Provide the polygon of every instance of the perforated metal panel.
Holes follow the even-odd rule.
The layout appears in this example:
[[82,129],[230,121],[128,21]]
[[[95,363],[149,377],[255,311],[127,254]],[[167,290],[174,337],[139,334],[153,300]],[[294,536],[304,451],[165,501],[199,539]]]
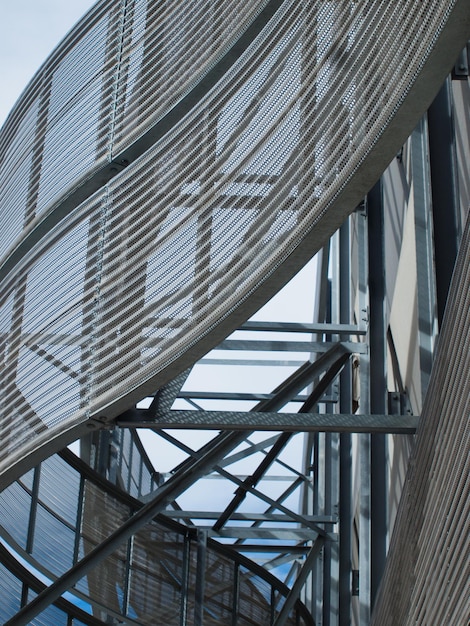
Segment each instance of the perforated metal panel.
[[275,293],[320,247],[378,177],[426,107],[469,33],[466,2],[298,2],[294,0],[242,3],[227,1],[194,3],[129,1],[99,3],[46,63],[9,118],[0,140],[2,160],[2,215],[6,226],[0,312],[2,370],[0,472],[4,485],[39,459],[91,427],[99,426],[186,368]]

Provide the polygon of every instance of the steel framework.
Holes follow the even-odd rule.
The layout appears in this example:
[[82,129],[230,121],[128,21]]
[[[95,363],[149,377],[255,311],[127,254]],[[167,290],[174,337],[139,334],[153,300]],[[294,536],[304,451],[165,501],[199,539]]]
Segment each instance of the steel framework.
[[[466,1],[394,2],[202,1],[100,0],[46,61],[10,115],[1,133],[0,351],[2,366],[0,433],[0,551],[4,624],[258,624],[459,623],[469,611],[465,563],[469,547],[461,528],[468,516],[469,280],[469,236],[464,227],[465,150],[452,142],[469,128],[456,129],[452,106],[459,93],[468,108],[470,97],[447,80],[434,98],[460,52],[454,75],[468,90],[464,45],[470,34],[470,14]],[[439,533],[426,521],[437,497],[447,504],[436,513]],[[430,572],[443,545],[456,556],[441,558],[433,589]],[[80,459],[62,448],[80,438]],[[432,445],[440,436],[443,455]]]

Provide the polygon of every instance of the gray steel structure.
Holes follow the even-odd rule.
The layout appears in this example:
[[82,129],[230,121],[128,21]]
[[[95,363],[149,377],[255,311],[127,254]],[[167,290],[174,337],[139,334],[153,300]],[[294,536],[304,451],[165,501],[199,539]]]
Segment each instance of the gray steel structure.
[[[6,624],[273,624],[464,623],[469,613],[468,563],[469,353],[469,233],[463,231],[470,203],[468,41],[470,14],[466,1],[368,2],[229,1],[100,0],[52,54],[13,109],[0,135],[1,264],[0,325],[2,368],[0,430],[0,616]],[[271,321],[250,317],[315,255],[316,279],[305,279]],[[300,321],[295,309],[310,297],[310,321]],[[61,448],[80,437],[80,459]]]

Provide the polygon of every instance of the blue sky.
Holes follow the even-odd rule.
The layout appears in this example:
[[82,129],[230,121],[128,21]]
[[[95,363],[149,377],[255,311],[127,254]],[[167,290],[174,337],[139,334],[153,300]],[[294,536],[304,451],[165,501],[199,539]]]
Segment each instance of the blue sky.
[[0,126],[2,124],[17,99],[33,75],[55,46],[89,8],[94,4],[96,0],[18,0],[10,1],[2,0],[1,5],[2,18],[0,22]]

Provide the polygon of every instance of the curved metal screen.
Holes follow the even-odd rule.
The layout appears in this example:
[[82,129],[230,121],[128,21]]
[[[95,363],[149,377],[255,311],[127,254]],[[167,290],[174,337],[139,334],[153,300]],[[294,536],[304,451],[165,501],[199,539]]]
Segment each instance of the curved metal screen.
[[78,436],[87,426],[98,427],[190,365],[277,291],[321,246],[377,178],[426,107],[469,33],[466,2],[299,2],[292,0],[264,2],[202,2],[191,8],[184,3],[130,0],[98,3],[46,63],[9,118],[2,135],[2,217],[7,223],[1,277],[0,323],[2,368],[0,473],[3,485],[53,450]]
[[192,8],[175,0],[164,2],[107,0],[99,2],[44,64],[9,117],[0,137],[0,190],[2,238],[0,252],[2,257],[13,249],[54,205],[117,155],[170,110],[212,67],[233,41],[237,39],[267,2],[254,1],[242,3],[204,0]]

